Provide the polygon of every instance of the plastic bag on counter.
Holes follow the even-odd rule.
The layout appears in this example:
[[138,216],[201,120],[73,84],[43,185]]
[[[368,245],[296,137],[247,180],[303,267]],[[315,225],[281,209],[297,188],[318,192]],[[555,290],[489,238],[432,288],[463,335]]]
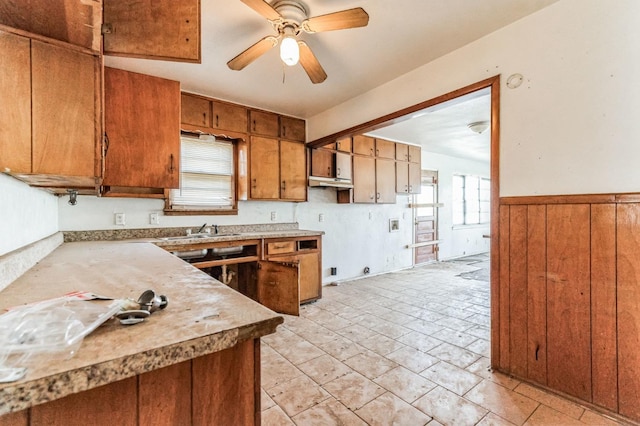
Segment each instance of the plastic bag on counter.
[[0,316],[0,382],[8,382],[18,380],[23,377],[28,367],[42,360],[44,355],[48,361],[71,358],[77,351],[86,336],[118,312],[121,308],[123,300],[117,300],[109,303],[88,301],[70,297],[64,297],[12,308]]

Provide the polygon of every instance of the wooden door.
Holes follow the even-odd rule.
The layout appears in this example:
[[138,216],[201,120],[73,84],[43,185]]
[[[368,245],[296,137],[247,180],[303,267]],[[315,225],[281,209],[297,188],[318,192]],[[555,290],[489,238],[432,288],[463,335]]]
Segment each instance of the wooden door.
[[396,161],[396,192],[402,194],[409,194],[409,163],[402,161]]
[[93,177],[97,176],[96,163],[96,148],[99,135],[95,128],[100,124],[97,98],[99,59],[94,56],[33,40],[31,53],[32,71],[32,172],[38,174]]
[[305,120],[300,119],[286,116],[280,116],[280,136],[285,139],[294,140],[296,141],[305,142],[306,136],[306,125]]
[[396,150],[396,160],[408,162],[409,160],[409,146],[405,144],[397,143],[395,144]]
[[152,2],[124,2],[117,0],[103,0],[103,7],[104,23],[107,29],[103,36],[104,54],[109,55],[139,57],[151,59],[160,59],[200,63],[201,59],[200,38],[200,0],[186,0],[177,2],[169,0],[156,0]]
[[280,145],[280,198],[284,200],[301,201],[306,201],[307,192],[306,148],[304,143],[287,141],[281,140]]
[[279,183],[280,179],[279,172],[279,144],[277,139],[252,136],[250,146],[250,198],[255,199],[272,199],[274,200],[279,198]]
[[300,262],[295,262],[258,261],[258,268],[257,290],[258,298],[258,302],[278,313],[293,315],[299,316],[300,290]]
[[179,188],[180,140],[180,83],[176,81],[105,67],[105,126],[109,144],[105,159],[104,185],[115,186],[149,188]]
[[590,282],[590,207],[586,204],[547,205],[547,324],[554,325],[547,328],[547,344],[548,386],[587,401],[591,401],[591,344],[590,299],[591,295]]
[[300,262],[300,295],[299,293],[300,303],[319,299],[321,295],[320,256],[318,252],[313,253],[297,254],[289,256],[277,256],[277,262]]
[[354,203],[375,203],[376,192],[375,183],[375,159],[373,158],[358,156],[353,156],[353,182],[354,186],[353,191],[353,199]]
[[218,129],[226,130],[244,133],[247,132],[247,109],[241,106],[217,101],[212,101],[212,127]]
[[311,176],[322,177],[326,177],[330,178],[335,176],[334,165],[334,153],[330,150],[319,148],[321,149],[311,149]]
[[211,127],[211,102],[207,99],[198,96],[182,93],[181,96],[181,123],[188,124],[195,126],[205,128]]
[[353,153],[356,154],[371,156],[373,157],[375,153],[375,142],[374,138],[369,137],[361,135],[357,135],[352,138],[353,146]]
[[376,166],[376,203],[385,203],[387,204],[396,202],[396,196],[395,189],[396,185],[395,172],[396,174],[395,165],[395,161],[393,160],[381,159],[379,158],[375,160]]
[[267,112],[252,110],[250,113],[250,133],[275,137],[279,136],[279,126],[278,117],[276,114]]
[[7,168],[13,172],[22,173],[31,173],[31,64],[30,39],[5,32],[0,31],[0,57],[2,57],[2,67],[0,67],[0,104],[3,110],[0,116],[0,170]]
[[437,181],[438,171],[422,171],[422,188],[420,194],[415,195],[414,202],[413,215],[415,219],[414,238],[414,242],[416,246],[414,249],[414,259],[415,265],[438,260],[438,246],[437,242],[438,234],[438,192]]
[[337,140],[336,144],[336,148],[338,151],[351,153],[352,149],[352,141],[351,137],[346,137],[348,138],[344,138]]
[[338,178],[348,180],[350,181],[352,178],[352,159],[351,155],[343,152],[335,152],[335,177]]
[[375,142],[376,152],[376,156],[378,157],[390,159],[395,159],[396,154],[395,143],[393,142],[382,139],[376,139]]

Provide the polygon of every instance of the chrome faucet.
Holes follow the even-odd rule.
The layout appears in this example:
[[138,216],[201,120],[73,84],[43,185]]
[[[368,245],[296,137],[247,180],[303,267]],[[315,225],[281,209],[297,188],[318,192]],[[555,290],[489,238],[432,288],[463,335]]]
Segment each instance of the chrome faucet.
[[204,230],[207,225],[207,223],[204,223],[199,229],[196,233],[199,234]]

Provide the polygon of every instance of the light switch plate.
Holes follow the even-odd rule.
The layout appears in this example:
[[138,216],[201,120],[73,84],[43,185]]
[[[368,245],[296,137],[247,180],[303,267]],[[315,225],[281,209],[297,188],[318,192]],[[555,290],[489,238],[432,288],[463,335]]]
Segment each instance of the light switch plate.
[[149,223],[153,225],[159,225],[160,223],[159,217],[159,213],[155,212],[157,213],[150,213],[149,218]]
[[123,213],[115,213],[114,216],[114,221],[116,225],[125,225],[125,214]]

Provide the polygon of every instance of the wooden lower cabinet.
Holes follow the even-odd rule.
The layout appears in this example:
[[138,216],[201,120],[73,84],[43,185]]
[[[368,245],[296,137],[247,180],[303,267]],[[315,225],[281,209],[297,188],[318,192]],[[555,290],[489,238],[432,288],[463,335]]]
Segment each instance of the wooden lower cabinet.
[[258,338],[241,342],[234,347],[75,394],[18,412],[0,416],[0,425],[7,426],[60,426],[89,424],[93,426],[182,425],[260,425],[260,343]]
[[551,197],[500,200],[500,240],[498,292],[491,297],[497,305],[492,317],[493,365],[499,370],[578,398],[636,421],[640,420],[640,285],[640,195],[629,201],[626,194],[609,196]]

